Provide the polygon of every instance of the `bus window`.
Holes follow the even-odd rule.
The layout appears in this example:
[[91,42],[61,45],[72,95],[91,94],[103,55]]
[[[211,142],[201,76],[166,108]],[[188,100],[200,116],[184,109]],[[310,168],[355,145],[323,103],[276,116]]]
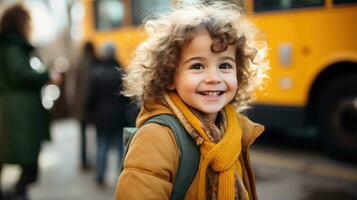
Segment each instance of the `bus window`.
[[131,5],[132,11],[132,21],[133,25],[140,25],[145,18],[149,16],[153,13],[157,14],[158,13],[162,13],[167,12],[170,10],[171,6],[171,1],[169,0],[152,0],[148,1],[138,0],[132,0],[132,7]]
[[263,11],[282,10],[286,10],[290,9],[307,7],[322,6],[323,4],[323,0],[255,0],[254,3],[254,10],[258,12]]
[[344,4],[353,3],[357,3],[357,0],[334,0],[333,3],[336,4]]
[[122,26],[124,15],[124,11],[123,4],[121,0],[96,0],[98,1],[93,1],[94,3],[95,22],[95,26],[97,30],[108,30]]

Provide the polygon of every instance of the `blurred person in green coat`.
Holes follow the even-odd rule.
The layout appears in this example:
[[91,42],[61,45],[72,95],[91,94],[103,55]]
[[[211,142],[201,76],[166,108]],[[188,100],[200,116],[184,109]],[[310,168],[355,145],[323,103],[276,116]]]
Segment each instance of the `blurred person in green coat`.
[[[30,24],[31,20],[29,13],[22,5],[16,4],[5,10],[0,22],[0,172],[4,163],[15,164],[20,165],[21,169],[20,177],[11,193],[11,199],[28,199],[27,194],[27,186],[36,181],[38,174],[38,159],[40,151],[41,142],[49,138],[49,116],[46,110],[43,108],[40,95],[41,89],[46,83],[51,82],[57,84],[61,83],[61,75],[55,73],[50,76],[45,66],[36,55],[34,47],[29,42],[31,28]],[[2,195],[0,191],[0,200],[6,198]]]

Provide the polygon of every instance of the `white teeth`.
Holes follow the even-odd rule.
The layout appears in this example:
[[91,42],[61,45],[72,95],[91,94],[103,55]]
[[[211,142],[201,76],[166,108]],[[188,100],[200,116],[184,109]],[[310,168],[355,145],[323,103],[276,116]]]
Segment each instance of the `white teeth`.
[[215,91],[206,91],[202,92],[203,95],[212,96],[219,96],[220,94],[221,93],[217,91],[213,92]]

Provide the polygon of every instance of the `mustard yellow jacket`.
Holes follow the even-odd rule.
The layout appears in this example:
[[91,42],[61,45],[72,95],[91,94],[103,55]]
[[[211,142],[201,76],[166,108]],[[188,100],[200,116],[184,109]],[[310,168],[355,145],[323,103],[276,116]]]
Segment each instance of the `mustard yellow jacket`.
[[[142,125],[151,117],[161,114],[173,114],[169,108],[159,104],[154,104],[146,108],[142,108],[137,119],[136,125],[139,129],[133,138],[123,164],[123,170],[118,179],[115,195],[115,200],[163,200],[170,199],[171,193],[175,179],[179,162],[179,149],[175,141],[175,137],[170,128],[153,123]],[[250,196],[250,200],[257,200],[255,182],[248,152],[250,146],[254,141],[264,130],[263,126],[253,122],[247,118],[239,115],[241,126],[243,131],[242,146],[242,152],[239,158],[243,169],[243,182]],[[195,200],[197,197],[198,183],[198,177],[196,175],[185,196],[185,200]]]

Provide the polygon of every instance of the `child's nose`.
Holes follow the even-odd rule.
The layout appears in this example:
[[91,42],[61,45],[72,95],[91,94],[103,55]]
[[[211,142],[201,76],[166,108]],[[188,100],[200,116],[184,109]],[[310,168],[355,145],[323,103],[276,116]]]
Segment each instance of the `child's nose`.
[[210,83],[219,83],[221,80],[220,74],[216,69],[212,69],[212,68],[208,70],[207,71],[205,78],[205,82]]

